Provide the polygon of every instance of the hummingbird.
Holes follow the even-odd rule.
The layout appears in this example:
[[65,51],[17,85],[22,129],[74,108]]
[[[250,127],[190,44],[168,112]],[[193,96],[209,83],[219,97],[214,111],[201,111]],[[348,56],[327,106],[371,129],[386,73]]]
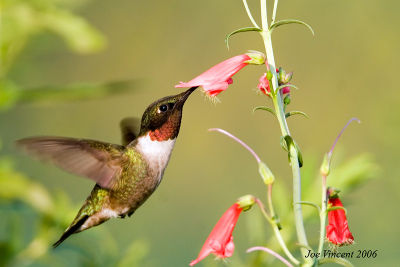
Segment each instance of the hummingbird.
[[52,247],[57,247],[72,234],[78,233],[103,223],[112,218],[121,218],[130,217],[146,200],[156,189],[161,181],[180,129],[183,106],[188,97],[197,87],[193,87],[188,90],[179,94],[162,98],[150,104],[144,112],[141,120],[139,134],[135,128],[138,119],[130,118],[123,119],[120,124],[122,135],[122,145],[113,144],[89,139],[79,139],[63,137],[32,137],[18,140],[17,145],[23,148],[27,153],[35,156],[42,160],[49,161],[68,172],[94,180],[96,184],[70,225]]

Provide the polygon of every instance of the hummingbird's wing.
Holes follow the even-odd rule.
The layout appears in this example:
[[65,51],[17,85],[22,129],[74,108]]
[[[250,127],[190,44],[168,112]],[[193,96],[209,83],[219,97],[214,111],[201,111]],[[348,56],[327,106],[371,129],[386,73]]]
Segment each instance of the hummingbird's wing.
[[17,145],[25,149],[30,154],[36,156],[40,159],[50,161],[59,167],[71,173],[86,177],[93,180],[103,188],[111,189],[121,172],[121,168],[119,164],[121,152],[124,148],[123,146],[111,144],[93,140],[58,137],[33,137],[24,139],[17,140]]
[[122,144],[125,146],[132,142],[136,137],[137,137],[140,126],[140,119],[138,118],[132,117],[128,117],[121,120],[120,125],[122,137]]

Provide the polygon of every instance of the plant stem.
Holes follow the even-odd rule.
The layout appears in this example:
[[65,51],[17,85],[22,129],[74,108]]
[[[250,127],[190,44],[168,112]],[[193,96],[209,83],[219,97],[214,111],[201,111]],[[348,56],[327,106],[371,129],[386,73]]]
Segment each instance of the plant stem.
[[272,219],[275,215],[275,214],[272,202],[272,184],[269,184],[268,186],[268,190],[267,197],[268,207],[270,211]]
[[325,237],[325,232],[326,216],[327,202],[326,183],[327,177],[328,176],[324,175],[322,177],[322,191],[321,193],[322,197],[321,202],[320,221],[320,234],[318,250],[317,252],[321,254],[318,255],[321,255],[323,249]]
[[272,17],[271,25],[275,22],[277,9],[278,3],[279,0],[275,0],[274,3],[274,5]]
[[[279,86],[277,75],[271,38],[271,34],[268,28],[266,0],[261,0],[261,10],[263,31],[261,33],[264,43],[266,52],[266,56],[273,75],[272,80],[272,85],[273,89],[272,96],[274,106],[283,137],[290,134],[286,120],[281,92],[276,90]],[[304,246],[308,246],[308,243],[304,227],[301,202],[301,182],[300,167],[298,161],[298,154],[295,146],[289,146],[289,152],[293,178],[293,205],[297,237],[300,244]],[[304,259],[308,252],[306,248],[302,247],[301,252]],[[312,265],[313,261],[309,258],[306,258],[307,265]]]
[[259,28],[258,24],[255,21],[253,17],[249,8],[246,0],[243,0],[243,4],[247,13],[248,16],[254,27]]
[[255,200],[259,207],[262,213],[267,220],[271,225],[273,229],[278,242],[286,255],[295,265],[299,265],[300,263],[291,253],[288,249],[284,240],[280,232],[279,228],[277,224],[266,211],[264,206],[262,202],[258,199],[256,197],[256,200]]

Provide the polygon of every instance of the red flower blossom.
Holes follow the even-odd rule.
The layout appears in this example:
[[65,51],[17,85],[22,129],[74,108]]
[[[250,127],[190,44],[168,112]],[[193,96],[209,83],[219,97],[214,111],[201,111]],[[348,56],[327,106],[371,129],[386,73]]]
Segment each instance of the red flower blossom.
[[267,95],[270,95],[271,90],[270,89],[270,84],[268,79],[267,78],[267,73],[265,73],[260,77],[258,86],[257,86],[259,90],[263,93]]
[[[340,209],[335,209],[328,212],[328,224],[326,228],[326,235],[328,240],[332,243],[339,246],[348,245],[354,243],[354,238],[348,227],[348,222],[346,217],[345,210],[338,208]],[[328,201],[328,208],[343,207],[343,205],[336,192],[335,193],[332,189],[328,189],[329,198]]]
[[186,83],[182,82],[174,87],[181,88],[198,86],[202,86],[205,92],[210,96],[215,96],[224,91],[228,88],[228,85],[233,83],[232,76],[236,74],[240,70],[249,64],[263,64],[264,60],[264,56],[260,53],[246,53],[248,54],[239,55],[228,59],[212,67],[206,71],[190,81]]
[[190,263],[190,267],[196,264],[212,253],[221,258],[224,258],[232,256],[234,249],[234,245],[233,240],[232,233],[239,217],[239,216],[243,210],[239,203],[235,203],[224,213],[215,226],[208,237],[196,259]]
[[[267,73],[265,73],[260,77],[258,86],[257,86],[259,90],[263,93],[267,95],[270,95],[271,90],[270,87],[270,82],[267,77]],[[289,88],[288,86],[281,89],[283,94],[287,94],[290,93],[290,86]],[[278,72],[278,69],[277,70]]]

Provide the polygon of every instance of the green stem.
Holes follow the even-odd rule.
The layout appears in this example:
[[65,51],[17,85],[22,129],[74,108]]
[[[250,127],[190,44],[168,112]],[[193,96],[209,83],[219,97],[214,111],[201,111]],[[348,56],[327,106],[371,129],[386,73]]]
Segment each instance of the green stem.
[[243,0],[243,4],[247,13],[248,16],[254,27],[259,28],[258,24],[255,21],[253,17],[249,8],[246,0]]
[[269,184],[268,187],[267,202],[268,200],[268,207],[270,211],[272,219],[275,215],[275,214],[272,202],[272,184]]
[[279,244],[286,255],[295,265],[299,265],[300,263],[291,253],[287,247],[285,242],[280,232],[279,228],[277,224],[266,211],[264,206],[262,202],[258,199],[256,197],[256,200],[255,200],[259,207],[263,215],[266,219],[271,225],[274,231],[275,237],[276,237]]
[[323,249],[325,238],[325,231],[326,217],[327,201],[326,188],[326,184],[327,176],[323,174],[322,179],[321,205],[320,218],[320,234],[318,250],[317,252],[321,254],[318,255],[321,255]]
[[[281,92],[276,90],[279,86],[277,75],[271,38],[271,34],[268,28],[266,2],[266,0],[261,0],[261,9],[263,30],[261,33],[265,46],[267,61],[273,75],[272,80],[272,97],[275,110],[281,130],[283,136],[290,135],[289,129],[286,121]],[[301,201],[301,182],[300,167],[298,161],[298,155],[295,146],[290,146],[289,151],[290,159],[293,177],[293,206],[297,236],[299,243],[307,247],[308,243],[303,222],[302,207],[300,203]],[[300,250],[304,259],[308,252],[308,251],[304,247]],[[308,265],[312,265],[313,261],[309,258],[306,258]]]
[[275,22],[277,9],[278,3],[279,0],[275,0],[274,3],[272,18],[271,25]]

